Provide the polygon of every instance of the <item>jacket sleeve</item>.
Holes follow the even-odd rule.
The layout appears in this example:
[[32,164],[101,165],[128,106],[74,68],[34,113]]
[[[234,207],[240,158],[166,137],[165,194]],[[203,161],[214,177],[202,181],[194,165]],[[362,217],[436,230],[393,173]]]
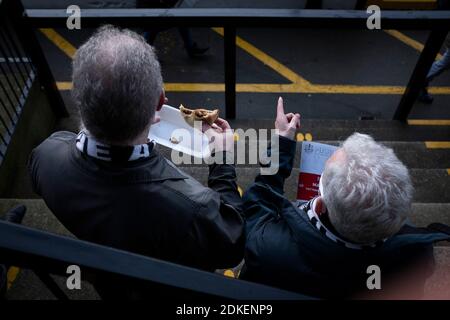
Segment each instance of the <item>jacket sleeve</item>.
[[253,228],[260,219],[266,216],[275,217],[279,216],[283,207],[283,204],[286,200],[283,195],[284,183],[286,178],[290,176],[292,170],[296,147],[296,141],[280,136],[278,146],[273,147],[269,147],[268,154],[269,156],[275,152],[279,152],[279,164],[277,172],[272,175],[264,175],[260,174],[256,177],[255,181],[245,193],[243,199],[243,204],[244,216],[246,220],[246,234],[250,233]]
[[244,220],[239,211],[231,205],[224,202],[219,194],[211,189],[206,189],[203,204],[197,210],[195,218],[188,233],[188,238],[183,244],[183,255],[182,260],[187,261],[190,265],[207,270],[222,269],[236,266],[241,262],[244,256],[245,239],[244,230]]
[[225,204],[234,208],[241,214],[242,212],[242,200],[238,190],[236,173],[235,166],[227,163],[227,157],[231,157],[229,153],[223,152],[222,154],[223,160],[223,164],[217,164],[215,163],[209,166],[208,187],[217,192],[220,196],[221,201]]
[[[227,268],[236,266],[242,261],[244,254],[245,241],[244,228],[245,224],[242,212],[242,200],[237,189],[235,166],[227,164],[211,164],[209,168],[208,188],[203,198],[202,205],[198,208],[196,216],[188,236],[190,238],[185,245],[185,254],[189,255],[187,258],[192,264],[204,269],[210,270]],[[223,153],[224,163],[228,155]]]

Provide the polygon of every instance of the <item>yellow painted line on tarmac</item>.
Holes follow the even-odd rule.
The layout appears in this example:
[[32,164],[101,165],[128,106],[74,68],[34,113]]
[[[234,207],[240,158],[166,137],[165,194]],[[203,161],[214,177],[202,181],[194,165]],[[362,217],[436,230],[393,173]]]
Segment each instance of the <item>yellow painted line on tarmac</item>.
[[[337,85],[333,85],[313,84],[279,62],[240,37],[236,37],[236,44],[241,48],[266,65],[293,83],[287,84],[241,83],[236,84],[236,92],[241,93],[300,93],[323,94],[369,94],[392,95],[399,95],[404,93],[405,88],[400,86],[385,86]],[[225,87],[224,83],[165,83],[165,90],[168,92],[225,92]],[[73,45],[53,29],[39,29],[44,35],[71,58],[75,55],[76,49]],[[428,91],[432,94],[450,94],[450,87],[430,87]],[[72,82],[57,82],[58,89],[63,91],[72,89]],[[223,28],[213,28],[214,31],[223,35]]]
[[[236,45],[275,71],[287,79],[295,83],[300,84],[306,86],[310,85],[311,83],[275,59],[243,39],[236,35]],[[223,36],[224,32],[223,28],[212,28],[215,32]]]
[[410,125],[425,126],[450,126],[450,119],[409,119],[411,120],[407,120],[407,123]]
[[71,58],[73,58],[77,49],[68,41],[62,36],[53,29],[49,28],[41,28],[40,31],[42,33],[53,43],[68,56]]
[[224,271],[224,275],[231,278],[235,278],[235,275],[233,271],[234,270],[228,269]]
[[[236,84],[236,92],[241,93],[301,93],[324,94],[356,94],[401,95],[405,89],[404,87],[390,86],[368,86],[346,85],[311,85],[307,87],[297,84]],[[166,92],[225,92],[225,85],[222,83],[164,83]],[[450,87],[430,87],[429,92],[433,94],[439,94],[446,95],[450,94]],[[72,82],[57,82],[58,89],[63,91],[72,89]]]
[[56,82],[56,83],[58,90],[62,91],[71,90],[73,86],[72,82]]
[[7,290],[9,290],[12,285],[17,277],[20,271],[20,269],[16,267],[13,266],[9,268],[7,275]]
[[[348,85],[313,85],[310,89],[310,93],[317,93],[340,94],[380,94],[391,95],[389,94],[399,95],[404,93],[405,89],[404,87],[396,86],[370,86]],[[450,93],[450,86],[449,91]]]
[[450,141],[427,141],[425,142],[426,148],[431,149],[450,149]]
[[[422,52],[424,45],[421,43],[407,36],[401,32],[397,30],[384,30],[385,32],[400,41],[420,52]],[[437,59],[442,59],[442,55],[438,54],[436,58]]]
[[166,92],[224,92],[225,90],[225,85],[222,83],[165,83],[164,88]]

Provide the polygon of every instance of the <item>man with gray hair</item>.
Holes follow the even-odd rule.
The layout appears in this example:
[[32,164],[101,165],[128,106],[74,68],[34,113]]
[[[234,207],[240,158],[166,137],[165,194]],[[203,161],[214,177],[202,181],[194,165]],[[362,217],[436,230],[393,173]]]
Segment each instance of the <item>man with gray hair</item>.
[[[178,169],[158,152],[156,144],[148,139],[149,128],[155,120],[155,114],[166,101],[160,67],[152,48],[142,37],[133,32],[106,26],[101,28],[84,44],[78,49],[73,64],[73,98],[80,112],[83,127],[79,135],[68,132],[56,132],[31,152],[29,168],[34,188],[65,227],[79,238],[109,246],[194,267],[211,270],[236,266],[243,259],[244,247],[244,221],[241,215],[241,199],[237,189],[235,167],[227,164],[211,164],[209,170],[208,188]],[[214,125],[216,144],[216,160],[219,153],[226,157],[227,148],[231,147],[228,122],[219,118]],[[103,297],[120,297],[126,292],[115,289],[101,291]]]
[[244,214],[246,218],[246,244],[245,265],[241,274],[241,278],[324,298],[363,297],[375,297],[372,284],[369,280],[372,268],[381,270],[381,290],[375,290],[377,297],[420,297],[425,279],[432,273],[432,242],[448,239],[449,235],[423,228],[416,228],[407,223],[413,196],[413,186],[407,169],[390,149],[374,141],[370,136],[357,133],[351,135],[331,157],[327,162],[319,184],[320,194],[310,201],[299,205],[292,203],[283,196],[284,181],[291,174],[296,148],[294,125],[282,130],[290,116],[284,114],[283,102],[280,97],[275,125],[279,131],[280,137],[278,149],[280,167],[277,174],[272,176],[259,175],[252,186],[244,193]]

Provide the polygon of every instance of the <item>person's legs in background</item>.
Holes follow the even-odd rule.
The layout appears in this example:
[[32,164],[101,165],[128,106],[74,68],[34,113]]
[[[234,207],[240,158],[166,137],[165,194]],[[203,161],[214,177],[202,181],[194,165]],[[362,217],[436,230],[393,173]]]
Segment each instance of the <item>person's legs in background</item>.
[[197,43],[192,40],[192,36],[191,32],[189,28],[185,28],[179,27],[181,28],[178,28],[180,34],[183,40],[185,48],[188,54],[191,58],[202,55],[208,50],[209,50],[209,47],[199,47]]
[[443,56],[440,60],[434,62],[426,78],[426,82],[424,88],[422,88],[418,98],[418,100],[424,103],[430,104],[433,102],[433,98],[428,92],[427,88],[430,82],[444,71],[450,68],[450,49],[448,48],[447,48]]

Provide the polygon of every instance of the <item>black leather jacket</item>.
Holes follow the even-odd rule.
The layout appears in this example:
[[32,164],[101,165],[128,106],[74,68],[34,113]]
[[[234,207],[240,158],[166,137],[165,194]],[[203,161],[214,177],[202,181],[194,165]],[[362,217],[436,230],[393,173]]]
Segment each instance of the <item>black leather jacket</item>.
[[236,266],[242,259],[244,252],[244,220],[241,214],[241,199],[237,190],[235,167],[230,165],[211,165],[209,171],[208,188],[178,169],[154,148],[149,158],[130,162],[120,165],[95,159],[80,152],[75,145],[76,134],[68,132],[57,132],[33,150],[28,164],[34,189],[43,198],[50,209],[66,228],[79,238],[105,245],[194,267],[211,270]]

